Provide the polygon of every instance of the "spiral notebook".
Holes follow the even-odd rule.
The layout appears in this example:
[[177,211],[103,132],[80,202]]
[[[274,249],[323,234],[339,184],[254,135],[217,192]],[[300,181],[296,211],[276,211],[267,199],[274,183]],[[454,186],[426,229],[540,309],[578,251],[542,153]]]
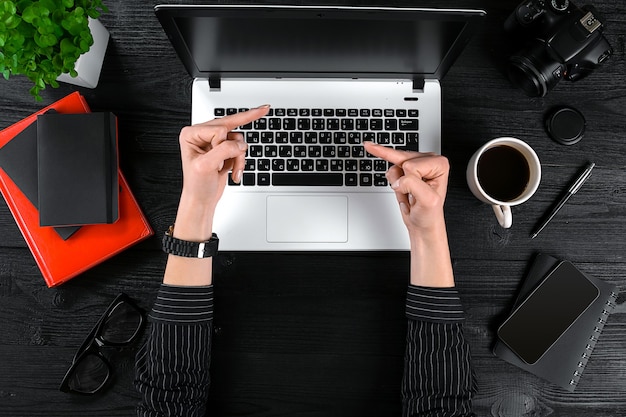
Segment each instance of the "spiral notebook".
[[[614,308],[617,295],[616,286],[585,274],[585,277],[599,289],[599,296],[557,341],[546,352],[535,364],[528,364],[521,359],[500,340],[496,341],[493,352],[498,357],[506,361],[557,385],[571,392],[575,390],[609,315]],[[554,269],[561,260],[545,254],[538,254],[529,270],[513,309],[515,309],[548,273]],[[568,288],[564,288],[563,294],[566,298]]]

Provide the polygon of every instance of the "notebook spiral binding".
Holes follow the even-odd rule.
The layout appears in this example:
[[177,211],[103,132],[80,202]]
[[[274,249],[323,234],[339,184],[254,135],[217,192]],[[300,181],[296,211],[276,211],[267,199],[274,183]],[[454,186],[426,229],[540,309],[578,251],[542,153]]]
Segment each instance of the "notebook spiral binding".
[[618,294],[612,291],[611,295],[605,304],[605,308],[602,310],[602,314],[594,328],[592,336],[590,334],[589,342],[586,346],[584,351],[581,355],[581,361],[578,362],[577,369],[573,374],[572,378],[569,383],[573,386],[577,385],[582,375],[582,373],[590,357],[592,351],[606,322],[609,315],[616,306],[615,301],[617,298]]

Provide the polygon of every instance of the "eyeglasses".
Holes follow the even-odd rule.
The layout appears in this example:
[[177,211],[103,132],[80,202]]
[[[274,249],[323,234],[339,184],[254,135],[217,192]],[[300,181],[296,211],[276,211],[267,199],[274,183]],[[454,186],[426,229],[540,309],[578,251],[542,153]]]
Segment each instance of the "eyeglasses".
[[130,345],[140,336],[145,324],[144,312],[125,293],[120,293],[109,306],[105,312],[100,318],[73,358],[72,364],[66,374],[60,386],[61,391],[88,395],[96,393],[104,388],[110,380],[113,370],[111,365],[101,351],[101,347],[124,347]]

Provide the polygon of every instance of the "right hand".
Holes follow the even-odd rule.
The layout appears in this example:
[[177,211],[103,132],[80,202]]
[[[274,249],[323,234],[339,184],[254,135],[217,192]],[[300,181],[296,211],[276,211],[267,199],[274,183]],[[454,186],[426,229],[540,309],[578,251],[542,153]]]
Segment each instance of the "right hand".
[[443,210],[447,189],[449,170],[449,164],[447,158],[435,154],[396,150],[369,142],[364,143],[366,151],[393,164],[387,173],[387,178],[395,192],[400,208],[403,220],[411,235],[425,233],[442,226],[444,221]]

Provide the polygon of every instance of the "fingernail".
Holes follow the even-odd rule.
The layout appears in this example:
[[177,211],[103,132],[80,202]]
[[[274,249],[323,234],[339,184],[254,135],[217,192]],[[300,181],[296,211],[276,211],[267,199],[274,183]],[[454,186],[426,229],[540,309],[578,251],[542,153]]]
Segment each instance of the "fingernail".
[[224,161],[221,161],[218,167],[218,171],[221,171],[223,169],[224,165]]
[[242,172],[243,172],[242,170],[238,170],[235,174],[234,180],[236,184],[241,182]]
[[245,151],[248,147],[247,143],[239,141],[237,144],[239,149],[242,151]]
[[399,180],[396,180],[395,182],[391,184],[391,188],[395,190],[395,189],[399,188]]
[[410,211],[407,205],[403,202],[402,202],[400,203],[399,203],[401,211],[403,214],[408,215],[410,214]]
[[257,109],[265,109],[271,107],[271,105],[269,104],[263,104],[265,105],[258,106]]

